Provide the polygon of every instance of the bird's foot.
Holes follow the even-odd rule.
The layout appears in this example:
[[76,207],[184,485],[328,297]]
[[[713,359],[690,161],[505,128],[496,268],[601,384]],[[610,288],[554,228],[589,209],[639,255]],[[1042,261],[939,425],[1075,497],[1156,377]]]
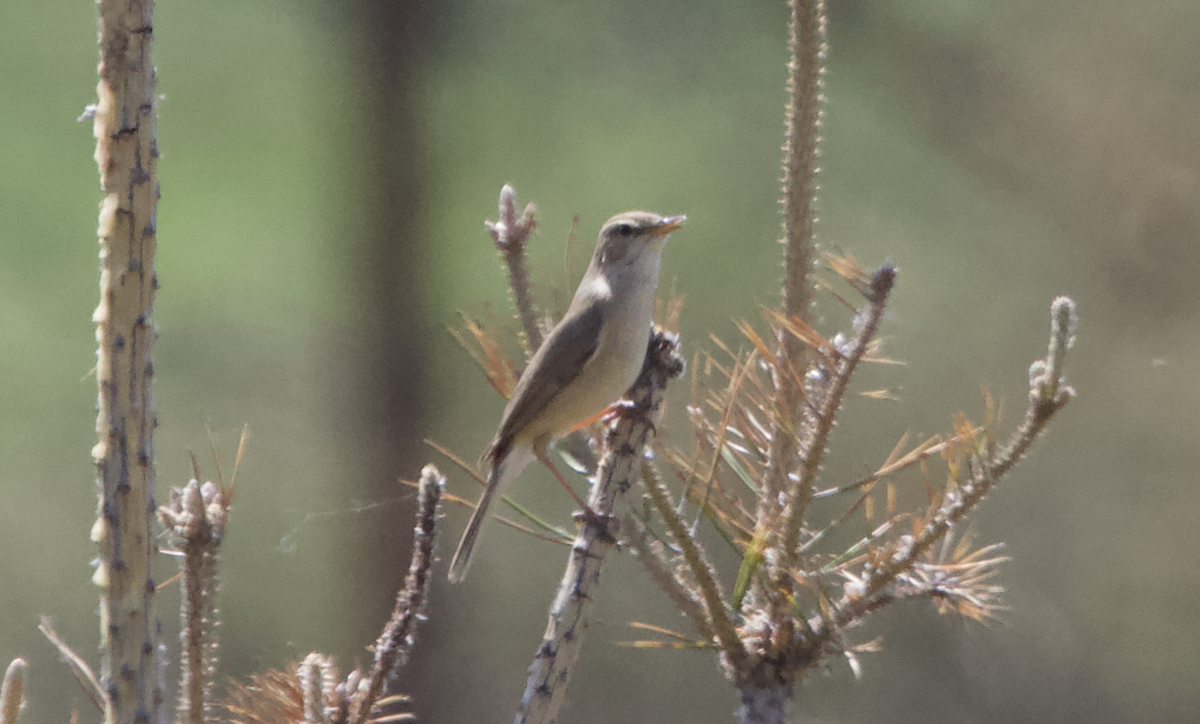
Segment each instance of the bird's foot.
[[583,510],[576,511],[573,516],[574,520],[578,523],[595,530],[603,541],[611,545],[617,545],[617,535],[619,528],[619,520],[616,516],[599,512],[585,505]]
[[602,419],[606,424],[616,420],[627,420],[633,422],[640,422],[650,427],[651,431],[655,431],[655,424],[648,410],[643,409],[630,400],[623,399],[611,404],[604,412]]

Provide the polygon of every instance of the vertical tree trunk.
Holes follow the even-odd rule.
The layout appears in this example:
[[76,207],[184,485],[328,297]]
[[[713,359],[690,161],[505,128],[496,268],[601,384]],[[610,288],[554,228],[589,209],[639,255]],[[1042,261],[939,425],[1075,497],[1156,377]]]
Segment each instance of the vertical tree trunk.
[[151,57],[153,3],[149,0],[101,0],[99,27],[100,60],[94,123],[96,153],[104,196],[99,214],[100,270],[100,301],[93,318],[97,327],[98,441],[92,452],[97,468],[98,518],[91,534],[99,547],[95,581],[101,591],[101,684],[106,696],[105,721],[109,724],[144,724],[161,721],[162,695],[155,666],[159,656],[158,623],[152,607],[154,590],[150,566],[157,549],[150,525],[155,512],[153,434],[157,423],[153,407],[151,349],[156,335],[151,320],[155,290],[156,209],[159,192],[156,174],[155,75]]

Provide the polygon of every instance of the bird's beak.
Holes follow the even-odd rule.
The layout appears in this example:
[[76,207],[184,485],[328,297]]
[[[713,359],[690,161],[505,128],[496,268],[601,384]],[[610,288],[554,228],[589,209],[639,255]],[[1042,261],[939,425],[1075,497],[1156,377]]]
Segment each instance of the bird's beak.
[[682,226],[687,219],[686,215],[678,215],[663,218],[659,225],[655,227],[653,232],[655,236],[659,237],[664,236],[676,230]]

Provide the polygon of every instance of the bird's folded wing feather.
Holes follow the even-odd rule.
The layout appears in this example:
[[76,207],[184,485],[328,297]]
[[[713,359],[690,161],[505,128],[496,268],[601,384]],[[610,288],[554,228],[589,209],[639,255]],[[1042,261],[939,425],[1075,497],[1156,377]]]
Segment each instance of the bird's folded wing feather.
[[562,390],[580,375],[592,359],[599,345],[604,313],[600,306],[593,304],[576,310],[574,304],[566,316],[553,330],[528,364],[511,397],[492,448],[493,454],[507,450],[515,436],[532,422]]

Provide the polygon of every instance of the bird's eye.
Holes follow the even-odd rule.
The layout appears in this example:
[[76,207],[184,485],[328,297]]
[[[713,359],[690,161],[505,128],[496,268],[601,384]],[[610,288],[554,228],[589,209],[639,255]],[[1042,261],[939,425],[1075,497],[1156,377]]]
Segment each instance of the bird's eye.
[[617,234],[623,237],[627,237],[631,236],[633,232],[633,228],[630,224],[626,223],[620,223],[616,228]]

